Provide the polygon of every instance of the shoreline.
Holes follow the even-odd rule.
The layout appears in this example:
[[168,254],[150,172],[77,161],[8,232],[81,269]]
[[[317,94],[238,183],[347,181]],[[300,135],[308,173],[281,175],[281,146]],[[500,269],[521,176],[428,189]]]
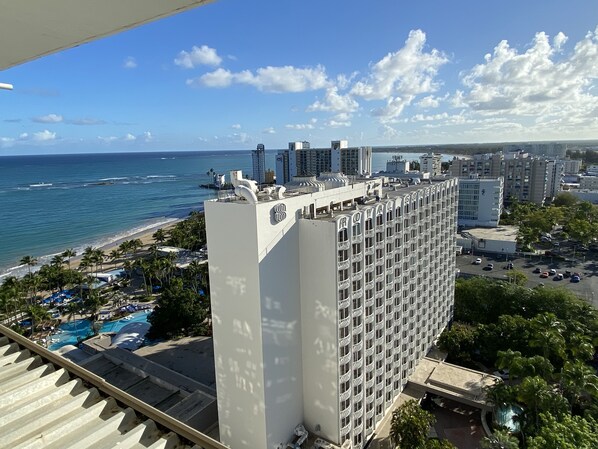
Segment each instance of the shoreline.
[[[120,244],[125,241],[135,239],[141,239],[144,248],[154,242],[152,236],[158,229],[168,230],[173,227],[178,223],[185,220],[188,217],[174,218],[167,222],[152,225],[142,230],[120,237],[113,241],[98,246],[86,245],[91,246],[95,249],[100,249],[107,254],[114,249],[117,249]],[[27,274],[29,270],[23,265],[7,268],[0,272],[0,284],[7,277],[13,276],[19,278],[21,278]],[[38,271],[43,264],[48,264],[53,256],[62,253],[66,248],[63,251],[51,254],[48,254],[35,257],[38,259],[48,259],[31,268],[32,272]],[[70,269],[77,269],[83,256],[80,251],[76,256],[70,259]],[[132,228],[129,231],[136,229]],[[83,247],[83,244],[78,247]],[[122,231],[125,233],[128,231]]]
[[[152,236],[159,228],[167,231],[172,228],[178,223],[185,220],[185,218],[179,218],[165,224],[157,225],[136,233],[118,239],[114,241],[98,247],[94,247],[94,249],[100,249],[108,256],[111,251],[118,248],[124,241],[136,239],[141,240],[142,244],[141,250],[146,249],[146,247],[154,243]],[[75,270],[79,267],[83,254],[79,254],[70,260],[71,268]],[[119,257],[118,261],[120,262],[116,265],[122,264],[123,259]],[[110,264],[110,262],[105,262],[105,264]]]

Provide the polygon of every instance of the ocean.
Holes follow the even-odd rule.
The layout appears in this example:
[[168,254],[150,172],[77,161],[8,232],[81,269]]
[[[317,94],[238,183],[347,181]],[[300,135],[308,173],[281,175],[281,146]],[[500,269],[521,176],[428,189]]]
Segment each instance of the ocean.
[[[247,151],[225,151],[130,153],[20,156],[0,156],[0,280],[7,275],[23,275],[26,269],[18,266],[21,258],[28,255],[38,259],[39,264],[48,263],[52,256],[72,247],[79,253],[87,246],[103,246],[150,228],[162,225],[186,216],[193,210],[201,210],[204,200],[215,197],[215,191],[198,187],[211,181],[206,173],[211,169],[218,173],[227,173],[238,168],[251,175],[251,152]],[[383,170],[392,153],[373,153],[373,171]],[[275,151],[266,151],[266,167],[275,169]],[[419,154],[403,153],[403,157],[408,160],[418,159]]]

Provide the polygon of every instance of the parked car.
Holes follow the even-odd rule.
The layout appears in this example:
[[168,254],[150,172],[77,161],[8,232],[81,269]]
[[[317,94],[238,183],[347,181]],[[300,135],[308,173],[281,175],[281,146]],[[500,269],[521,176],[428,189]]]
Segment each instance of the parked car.
[[533,273],[541,273],[542,271],[540,267],[536,267],[533,271]]
[[557,274],[557,273],[556,269],[550,269],[549,271],[549,275],[552,275],[553,276]]
[[547,272],[543,272],[540,276],[540,278],[547,278],[549,277],[549,273]]
[[509,370],[507,369],[500,369],[492,373],[496,376],[499,377],[504,380],[508,380],[509,378]]
[[476,258],[473,262],[473,264],[478,265],[480,265],[482,263],[482,259],[480,258]]
[[556,282],[557,281],[563,280],[564,277],[562,273],[557,273],[555,277],[553,278]]
[[579,280],[582,279],[578,276],[573,275],[571,278],[570,282],[576,283],[581,281]]
[[484,270],[489,271],[493,270],[494,266],[493,263],[488,263],[484,269]]
[[514,268],[514,266],[512,262],[507,263],[504,267],[504,269],[510,270]]
[[570,278],[572,273],[571,272],[570,270],[566,270],[564,274],[565,279],[566,278]]

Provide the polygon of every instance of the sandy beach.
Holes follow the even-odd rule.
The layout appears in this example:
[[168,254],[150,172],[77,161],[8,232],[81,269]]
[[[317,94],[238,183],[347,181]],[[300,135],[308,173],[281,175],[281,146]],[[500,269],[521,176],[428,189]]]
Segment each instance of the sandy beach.
[[[185,217],[180,219],[177,219],[165,225],[162,224],[128,236],[102,246],[95,248],[96,249],[100,249],[107,255],[113,250],[118,248],[124,241],[137,239],[141,240],[143,247],[140,249],[147,249],[148,246],[155,243],[152,235],[160,228],[166,231],[174,227],[178,223],[185,220]],[[82,258],[82,254],[79,254],[70,260],[70,265],[72,269],[77,269],[79,266]]]

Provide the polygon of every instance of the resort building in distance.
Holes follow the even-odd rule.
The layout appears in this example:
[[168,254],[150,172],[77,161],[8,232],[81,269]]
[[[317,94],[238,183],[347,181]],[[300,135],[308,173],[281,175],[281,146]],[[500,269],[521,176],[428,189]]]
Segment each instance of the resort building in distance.
[[331,148],[311,148],[309,142],[290,142],[288,150],[279,151],[276,157],[276,173],[277,183],[283,185],[290,181],[297,176],[317,176],[325,172],[341,172],[346,175],[355,176],[369,175],[372,170],[372,147],[349,147],[346,140],[331,141]]
[[341,447],[363,449],[420,361],[449,322],[453,314],[458,187],[456,178],[411,185],[382,178],[349,179],[340,173],[328,173],[303,185],[299,192],[277,186],[258,190],[255,182],[232,176],[236,191],[204,203],[210,259],[210,279],[220,441],[233,449],[282,448],[294,439],[294,429],[302,424],[309,434]]

